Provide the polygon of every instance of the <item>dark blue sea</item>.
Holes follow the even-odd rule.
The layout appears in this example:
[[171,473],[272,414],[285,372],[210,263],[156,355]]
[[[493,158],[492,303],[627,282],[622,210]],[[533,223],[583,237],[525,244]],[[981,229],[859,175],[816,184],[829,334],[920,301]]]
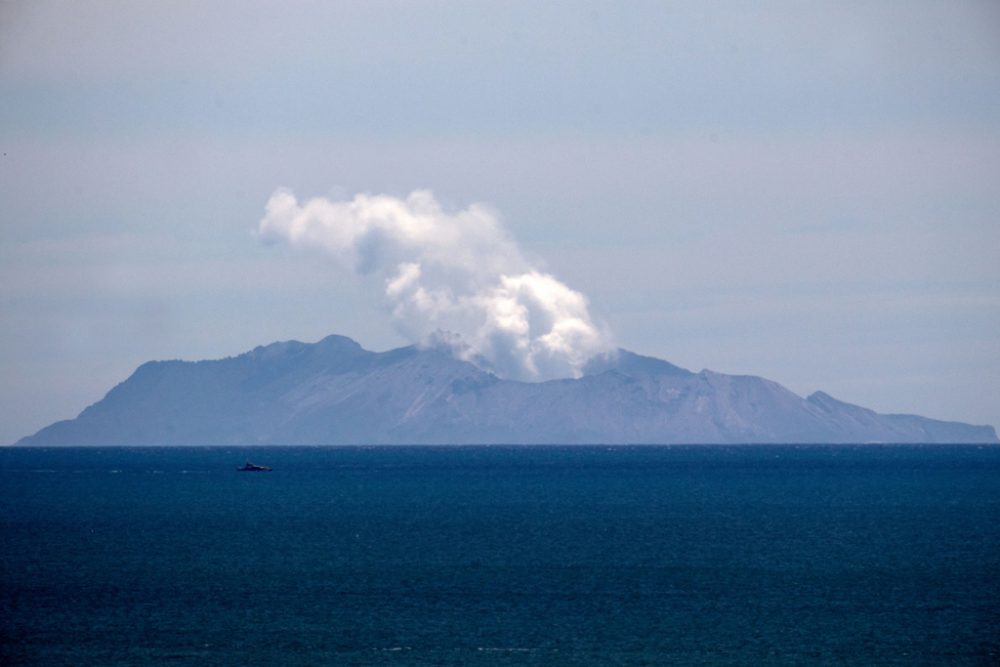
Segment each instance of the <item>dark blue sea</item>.
[[[757,665],[1000,665],[1000,447],[948,446],[538,447],[125,448],[0,449],[0,663],[34,665]],[[273,467],[273,472],[243,473],[234,469],[248,460]]]

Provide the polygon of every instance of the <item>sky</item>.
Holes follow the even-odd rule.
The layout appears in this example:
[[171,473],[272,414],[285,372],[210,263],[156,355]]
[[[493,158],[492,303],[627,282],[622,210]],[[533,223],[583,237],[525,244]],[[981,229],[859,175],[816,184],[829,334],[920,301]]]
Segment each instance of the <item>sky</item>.
[[487,209],[528,264],[586,297],[589,314],[619,346],[693,369],[766,376],[803,395],[819,390],[873,409],[1000,426],[1000,5],[993,2],[254,2],[0,2],[0,442],[11,442],[56,420],[72,418],[148,359],[204,359],[234,355],[274,340],[313,341],[337,332],[378,351],[410,343],[373,278],[356,275],[320,254],[262,241],[259,229],[271,196],[286,189],[302,200],[352,201],[357,195],[405,198],[428,190],[446,214]]

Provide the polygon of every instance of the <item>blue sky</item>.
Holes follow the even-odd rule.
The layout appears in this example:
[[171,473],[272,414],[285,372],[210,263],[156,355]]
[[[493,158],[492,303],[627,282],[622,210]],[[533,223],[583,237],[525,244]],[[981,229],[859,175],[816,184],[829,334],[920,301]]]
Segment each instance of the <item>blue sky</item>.
[[0,442],[13,440],[57,419],[72,417],[147,359],[223,357],[275,339],[314,340],[333,332],[352,336],[373,350],[404,344],[375,291],[318,258],[260,244],[253,235],[270,194],[281,185],[304,197],[348,198],[361,191],[396,195],[427,188],[451,210],[482,201],[498,212],[526,255],[590,298],[591,310],[610,326],[619,345],[691,368],[765,375],[802,394],[817,390],[882,411],[1000,425],[1000,11],[993,2],[691,3],[363,2],[63,3],[0,2]]

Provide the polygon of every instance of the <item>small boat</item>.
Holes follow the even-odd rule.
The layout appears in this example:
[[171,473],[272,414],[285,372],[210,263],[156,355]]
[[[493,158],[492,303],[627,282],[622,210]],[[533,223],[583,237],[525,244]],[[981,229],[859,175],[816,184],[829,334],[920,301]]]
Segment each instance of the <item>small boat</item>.
[[271,467],[253,464],[248,461],[244,466],[237,468],[237,471],[248,472],[253,472],[270,471],[273,469]]

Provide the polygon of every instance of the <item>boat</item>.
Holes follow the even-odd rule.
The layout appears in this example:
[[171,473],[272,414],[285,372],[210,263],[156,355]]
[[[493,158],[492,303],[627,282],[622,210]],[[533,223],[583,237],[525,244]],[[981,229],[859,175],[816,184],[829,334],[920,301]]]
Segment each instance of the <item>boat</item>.
[[237,471],[246,472],[255,472],[270,471],[273,469],[271,467],[253,464],[248,461],[244,466],[237,468]]

